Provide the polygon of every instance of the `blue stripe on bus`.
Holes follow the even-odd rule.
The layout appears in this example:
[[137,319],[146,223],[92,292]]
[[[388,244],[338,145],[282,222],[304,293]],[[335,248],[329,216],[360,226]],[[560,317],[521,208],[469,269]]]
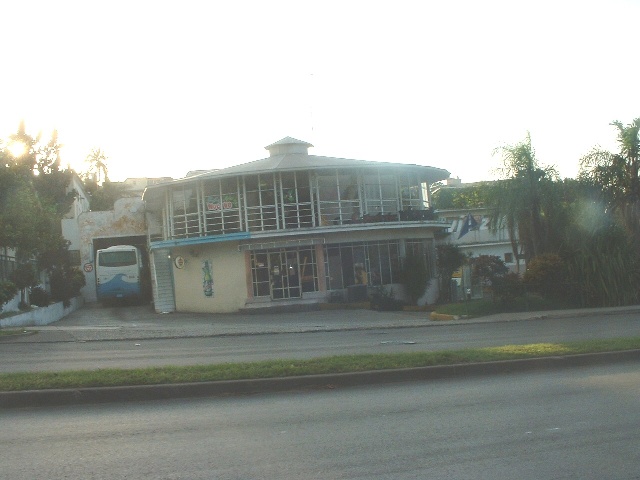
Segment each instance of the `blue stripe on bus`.
[[99,284],[97,290],[98,299],[109,298],[125,298],[140,295],[140,286],[139,281],[130,282],[126,280],[126,274],[116,274],[112,279],[104,283]]

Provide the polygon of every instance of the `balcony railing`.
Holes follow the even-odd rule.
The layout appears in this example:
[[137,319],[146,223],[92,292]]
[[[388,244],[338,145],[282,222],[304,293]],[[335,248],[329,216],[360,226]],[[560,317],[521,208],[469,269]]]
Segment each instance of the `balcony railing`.
[[[176,216],[173,220],[173,231],[169,239],[214,236],[243,231],[260,232],[258,231],[291,230],[302,228],[332,226],[343,226],[374,223],[415,222],[433,221],[437,219],[433,209],[422,210],[409,208],[399,212],[368,214],[350,218],[335,212],[329,212],[323,211],[314,223],[310,204],[301,204],[297,206],[291,205],[284,206],[284,218],[277,218],[282,214],[273,206],[247,208],[247,226],[240,228],[241,220],[239,211],[225,212],[224,217],[219,213],[215,215],[205,214],[206,223],[201,224],[197,213]],[[157,235],[151,235],[150,241],[168,240]]]

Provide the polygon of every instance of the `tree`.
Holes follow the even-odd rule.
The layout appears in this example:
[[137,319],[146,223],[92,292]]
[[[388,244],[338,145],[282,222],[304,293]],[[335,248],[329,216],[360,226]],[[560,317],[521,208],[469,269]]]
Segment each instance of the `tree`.
[[527,261],[552,249],[551,234],[549,223],[554,214],[554,208],[551,199],[557,191],[555,183],[557,174],[554,168],[541,166],[535,158],[535,152],[531,144],[531,139],[528,134],[525,140],[515,145],[501,147],[497,150],[502,154],[503,164],[501,171],[503,179],[495,183],[488,194],[487,204],[493,211],[491,225],[494,229],[506,227],[511,241],[514,256],[518,255],[521,248]]
[[445,209],[456,209],[479,208],[484,207],[487,187],[486,183],[480,183],[461,187],[441,187],[434,191],[432,195],[432,201],[435,208],[440,210]]
[[612,153],[596,147],[580,160],[580,180],[599,189],[601,193],[601,198],[620,221],[628,233],[631,239],[636,245],[640,244],[640,118],[636,118],[633,122],[625,126],[619,121],[615,121],[610,124],[617,128],[617,141],[620,149],[618,153]]
[[424,293],[430,281],[429,274],[424,255],[416,254],[412,250],[408,250],[403,260],[402,271],[401,277],[407,293],[412,304],[416,304],[419,299]]
[[465,255],[456,244],[443,244],[436,247],[437,253],[437,268],[440,280],[439,302],[442,303],[450,302],[452,300],[451,289],[451,280],[453,273],[463,265],[466,259]]
[[[54,132],[50,141],[43,146],[40,142],[40,136],[33,138],[27,134],[22,121],[17,131],[0,150],[0,246],[15,249],[17,258],[24,264],[39,258],[48,251],[66,246],[61,230],[61,218],[68,210],[73,200],[73,193],[67,193],[71,172],[61,169],[57,133]],[[25,266],[25,272],[18,280],[20,289],[28,286],[29,280]],[[16,142],[21,144],[23,148],[9,149]]]
[[85,175],[85,178],[93,178],[98,185],[102,185],[102,183],[108,181],[108,177],[107,158],[104,152],[98,148],[93,148],[85,159],[85,163],[88,164],[88,169]]
[[483,286],[493,286],[499,278],[503,277],[509,272],[508,268],[500,257],[491,255],[481,255],[474,258],[471,261],[473,268],[473,275],[481,280]]

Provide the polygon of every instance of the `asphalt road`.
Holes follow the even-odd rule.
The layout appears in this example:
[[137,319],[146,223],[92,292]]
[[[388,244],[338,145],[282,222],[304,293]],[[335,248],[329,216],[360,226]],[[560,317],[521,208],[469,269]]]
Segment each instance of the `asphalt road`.
[[[214,336],[164,339],[128,339],[112,341],[76,341],[40,342],[37,337],[28,337],[18,342],[6,341],[0,342],[0,372],[37,371],[51,371],[73,369],[126,368],[153,366],[254,361],[277,358],[306,358],[344,354],[405,352],[493,346],[512,344],[571,341],[584,339],[629,336],[640,336],[640,316],[636,313],[618,313],[614,314],[564,318],[545,318],[523,321],[453,325],[442,324],[427,327],[367,329],[342,331],[321,331],[310,333],[278,333],[262,335]],[[81,321],[72,319],[71,328],[82,328]],[[130,315],[129,311],[115,310],[122,315]]]
[[435,479],[636,479],[640,477],[640,408],[640,373],[637,362],[567,369],[550,372],[535,372],[377,386],[239,397],[47,408],[12,409],[3,412],[0,434],[1,478],[14,479],[192,479],[366,479],[370,480]]

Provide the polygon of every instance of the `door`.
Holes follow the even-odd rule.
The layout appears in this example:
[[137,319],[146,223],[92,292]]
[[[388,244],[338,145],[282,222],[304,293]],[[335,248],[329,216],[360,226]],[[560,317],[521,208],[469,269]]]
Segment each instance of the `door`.
[[272,299],[276,299],[301,298],[300,274],[299,270],[298,251],[291,251],[281,250],[281,251],[269,253],[269,264],[271,279],[271,295]]

